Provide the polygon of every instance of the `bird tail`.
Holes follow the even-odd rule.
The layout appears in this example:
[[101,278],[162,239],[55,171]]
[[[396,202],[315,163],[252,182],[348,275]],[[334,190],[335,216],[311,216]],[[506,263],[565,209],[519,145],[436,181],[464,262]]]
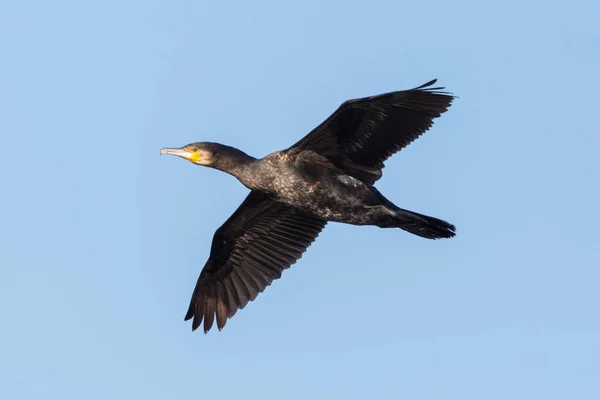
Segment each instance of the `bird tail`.
[[450,238],[455,236],[455,226],[445,221],[432,217],[406,210],[400,209],[398,208],[393,218],[386,227],[397,227],[421,237],[431,239]]

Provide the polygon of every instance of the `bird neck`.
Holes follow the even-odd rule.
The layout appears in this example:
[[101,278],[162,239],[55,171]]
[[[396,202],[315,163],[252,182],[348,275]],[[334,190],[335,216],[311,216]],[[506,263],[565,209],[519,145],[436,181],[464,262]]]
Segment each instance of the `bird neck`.
[[255,158],[235,148],[224,145],[220,145],[217,156],[212,166],[214,168],[230,174],[241,180],[248,170],[256,160]]

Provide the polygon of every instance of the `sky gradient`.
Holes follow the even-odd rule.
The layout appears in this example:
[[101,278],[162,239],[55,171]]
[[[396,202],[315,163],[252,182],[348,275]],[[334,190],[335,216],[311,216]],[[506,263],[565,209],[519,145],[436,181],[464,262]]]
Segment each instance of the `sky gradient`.
[[[0,399],[242,398],[247,399],[363,398],[472,400],[600,399],[600,262],[598,238],[600,191],[599,129],[597,124],[600,59],[600,7],[597,2],[507,1],[491,5],[473,1],[443,2],[350,1],[254,2],[130,1],[5,2],[0,7],[0,131],[2,135],[1,177]],[[214,141],[232,145],[258,158],[291,145],[326,118],[346,99],[416,87],[434,78],[459,98],[427,134],[389,160],[377,188],[401,207],[447,220],[458,226],[456,239],[431,242],[400,231],[330,224],[303,258],[245,309],[237,313],[222,332],[195,333],[183,319],[196,279],[208,256],[213,233],[242,202],[248,190],[230,176],[171,157],[159,157],[160,147],[178,147],[196,141]]]

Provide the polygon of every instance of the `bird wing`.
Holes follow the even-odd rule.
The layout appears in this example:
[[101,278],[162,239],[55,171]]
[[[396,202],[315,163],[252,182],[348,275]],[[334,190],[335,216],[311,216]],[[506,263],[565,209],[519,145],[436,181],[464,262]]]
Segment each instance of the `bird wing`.
[[433,121],[448,109],[454,97],[450,94],[442,91],[443,87],[431,87],[437,80],[433,80],[416,88],[346,101],[327,119],[298,142],[287,150],[311,150],[331,160],[336,166],[352,176],[371,184],[381,177],[385,160],[398,151],[410,144],[433,125]]
[[252,191],[236,211],[214,234],[210,255],[198,279],[185,320],[193,318],[192,329],[197,329],[204,320],[204,333],[210,330],[216,317],[218,330],[222,329],[226,323],[238,310],[243,308],[276,279],[280,278],[283,270],[288,268],[298,260],[326,225],[326,221],[312,216],[273,200],[261,193]]

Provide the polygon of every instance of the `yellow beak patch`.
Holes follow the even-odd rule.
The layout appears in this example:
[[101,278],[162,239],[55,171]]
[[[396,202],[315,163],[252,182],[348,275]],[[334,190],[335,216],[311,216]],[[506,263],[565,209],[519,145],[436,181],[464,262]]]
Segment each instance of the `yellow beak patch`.
[[196,151],[197,152],[191,152],[190,157],[189,155],[189,160],[195,163],[199,161],[201,157],[201,156],[200,152]]

